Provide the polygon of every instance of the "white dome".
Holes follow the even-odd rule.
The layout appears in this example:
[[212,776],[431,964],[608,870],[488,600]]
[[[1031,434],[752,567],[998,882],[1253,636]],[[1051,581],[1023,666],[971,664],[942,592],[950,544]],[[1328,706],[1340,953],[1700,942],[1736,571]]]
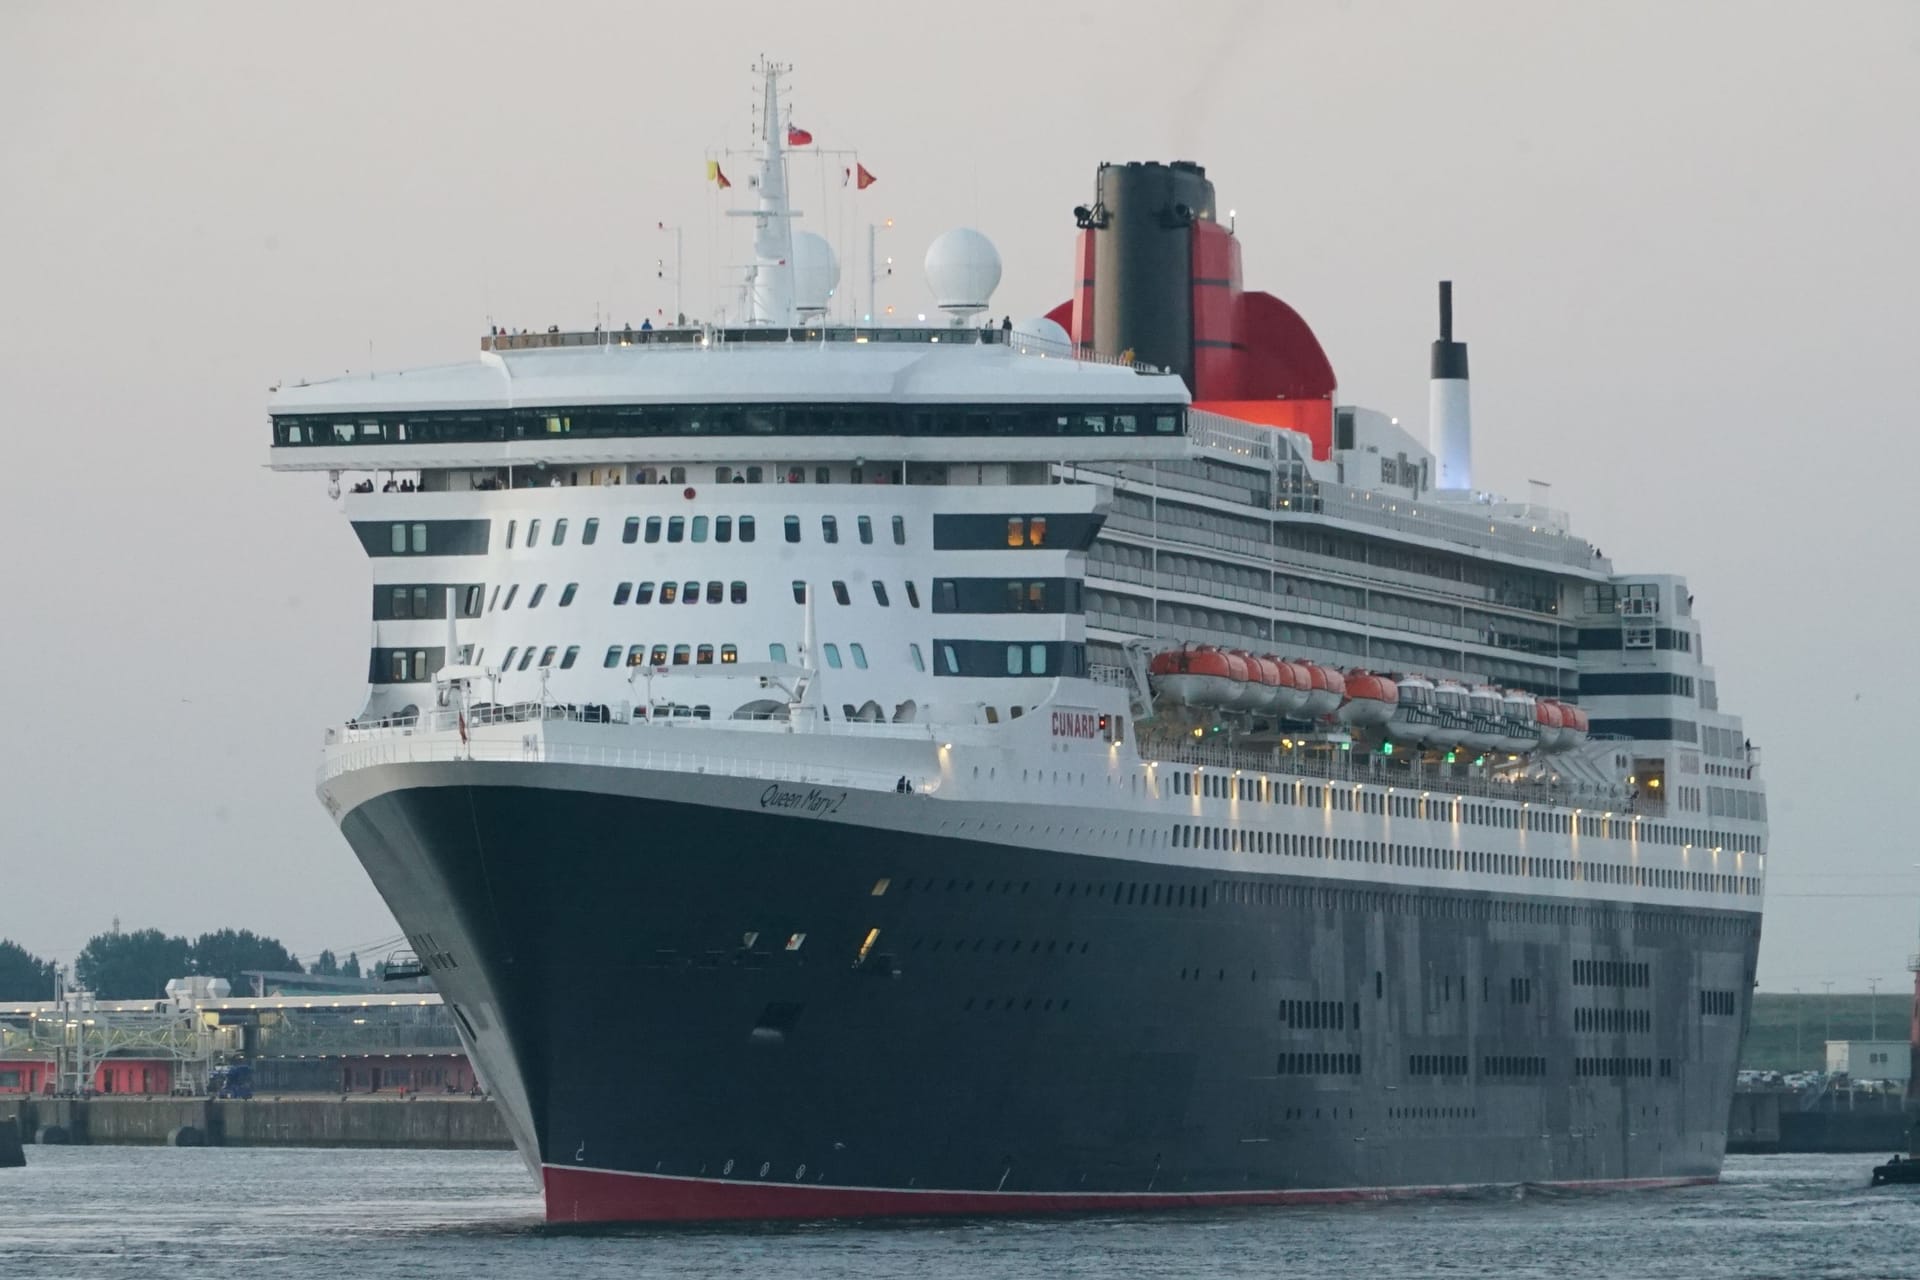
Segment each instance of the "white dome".
[[1001,279],[1002,266],[1000,257],[991,240],[972,228],[956,228],[939,236],[928,249],[923,266],[938,308],[960,315],[984,310]]
[[824,237],[808,231],[796,230],[793,234],[793,273],[795,308],[802,312],[821,312],[827,309],[831,297],[839,282],[839,264],[830,244]]
[[1071,351],[1073,345],[1071,336],[1065,328],[1046,316],[1037,316],[1016,323],[1014,334],[1016,342],[1026,342],[1043,348]]

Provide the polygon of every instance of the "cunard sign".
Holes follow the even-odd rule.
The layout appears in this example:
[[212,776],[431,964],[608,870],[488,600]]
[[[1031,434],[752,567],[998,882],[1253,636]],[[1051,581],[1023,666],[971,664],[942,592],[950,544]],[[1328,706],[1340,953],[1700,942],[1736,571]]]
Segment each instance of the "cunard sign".
[[1093,712],[1068,709],[1056,709],[1051,714],[1051,732],[1054,737],[1091,740],[1100,737],[1102,717]]

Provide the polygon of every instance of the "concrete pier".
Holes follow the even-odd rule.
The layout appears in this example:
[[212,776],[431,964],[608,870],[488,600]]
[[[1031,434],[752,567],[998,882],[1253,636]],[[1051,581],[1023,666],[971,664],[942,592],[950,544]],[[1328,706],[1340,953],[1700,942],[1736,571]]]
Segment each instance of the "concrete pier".
[[74,1144],[131,1145],[333,1147],[444,1149],[510,1149],[513,1144],[491,1099],[428,1095],[410,1097],[338,1095],[318,1097],[281,1097],[229,1100],[198,1098],[95,1097],[86,1100],[33,1097],[0,1098],[0,1168],[6,1164],[6,1134],[10,1128],[24,1141],[57,1128]]

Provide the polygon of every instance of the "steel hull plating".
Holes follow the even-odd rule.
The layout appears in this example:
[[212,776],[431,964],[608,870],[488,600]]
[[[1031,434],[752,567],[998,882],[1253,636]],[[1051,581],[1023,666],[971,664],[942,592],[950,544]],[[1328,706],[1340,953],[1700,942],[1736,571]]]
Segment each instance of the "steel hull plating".
[[[1758,933],[1758,915],[1638,909],[1581,910],[1520,897],[1321,882],[1296,875],[1212,871],[947,838],[909,829],[937,801],[900,796],[896,828],[757,806],[758,783],[717,804],[709,782],[696,803],[585,789],[444,780],[373,791],[342,815],[342,828],[462,1020],[480,1068],[508,1108],[525,1155],[542,1169],[551,1220],[604,1221],[1051,1211],[1357,1198],[1509,1183],[1662,1185],[1717,1176]],[[1574,959],[1643,963],[1644,988],[1574,986]],[[1594,1009],[1635,1011],[1631,1033],[1580,1033]],[[1700,991],[1742,992],[1732,1016],[1702,1016]]]

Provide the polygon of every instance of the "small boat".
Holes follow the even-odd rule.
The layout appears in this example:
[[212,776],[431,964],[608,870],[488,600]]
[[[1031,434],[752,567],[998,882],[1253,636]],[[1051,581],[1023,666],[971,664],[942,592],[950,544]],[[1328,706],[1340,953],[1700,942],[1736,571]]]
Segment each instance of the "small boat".
[[1872,1172],[1871,1185],[1876,1186],[1891,1185],[1920,1184],[1920,1158],[1910,1157],[1893,1154],[1887,1163],[1875,1167]]

